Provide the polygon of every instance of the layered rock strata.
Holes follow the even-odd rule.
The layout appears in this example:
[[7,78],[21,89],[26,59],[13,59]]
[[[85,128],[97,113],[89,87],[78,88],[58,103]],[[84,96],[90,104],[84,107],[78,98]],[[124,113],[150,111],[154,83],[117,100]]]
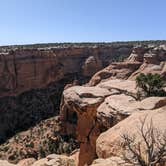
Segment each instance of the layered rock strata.
[[[73,81],[79,84],[86,83],[93,74],[107,65],[112,61],[113,57],[117,56],[117,57],[121,56],[122,52],[119,47],[106,47],[100,46],[98,47],[71,47],[63,48],[59,47],[55,48],[47,48],[39,49],[41,48],[31,49],[15,49],[5,52],[6,51],[0,52],[0,142],[3,142],[6,138],[11,136],[15,133],[21,130],[24,130],[44,119],[51,117],[58,114],[61,96],[62,91],[66,84],[72,83]],[[127,57],[132,50],[132,46],[126,46],[125,52],[123,56]]]
[[[110,131],[106,139],[104,134],[100,136],[99,135],[103,132],[107,130],[114,130],[113,126],[117,126],[117,125],[131,117],[131,123],[137,113],[141,115],[149,112],[149,116],[151,112],[161,110],[164,115],[164,111],[166,104],[166,97],[150,97],[139,101],[137,97],[137,89],[135,79],[135,77],[141,73],[157,73],[161,75],[165,79],[165,67],[166,48],[148,48],[136,47],[132,52],[128,59],[126,61],[119,63],[112,63],[111,65],[95,74],[90,81],[86,86],[75,86],[67,88],[63,93],[61,105],[60,115],[62,123],[62,132],[70,134],[76,137],[80,143],[79,164],[77,165],[82,166],[86,164],[91,164],[94,159],[98,157],[101,158],[107,158],[115,156],[111,154],[115,151],[117,154],[116,147],[114,149],[114,144],[118,139],[117,137],[120,137],[120,133],[117,134],[115,139],[109,138]],[[113,146],[110,154],[108,156],[104,149],[103,152],[99,147],[108,148],[107,150],[109,151],[109,146],[107,146],[112,143],[112,147]],[[134,119],[131,126],[136,127]],[[113,162],[111,159],[107,159],[108,163]],[[103,153],[100,156],[100,151]],[[163,119],[160,120],[164,123]],[[97,141],[97,147],[96,144],[96,139]],[[105,91],[107,93],[102,93]],[[106,146],[104,146],[105,142]]]

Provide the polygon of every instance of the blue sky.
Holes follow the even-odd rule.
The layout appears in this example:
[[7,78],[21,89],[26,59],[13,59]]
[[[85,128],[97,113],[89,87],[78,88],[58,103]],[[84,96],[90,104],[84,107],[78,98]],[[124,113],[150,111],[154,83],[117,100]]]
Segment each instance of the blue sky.
[[0,45],[15,44],[41,43],[60,42],[107,42],[116,41],[139,40],[146,40],[157,39],[161,40],[166,39],[166,0],[0,0]]

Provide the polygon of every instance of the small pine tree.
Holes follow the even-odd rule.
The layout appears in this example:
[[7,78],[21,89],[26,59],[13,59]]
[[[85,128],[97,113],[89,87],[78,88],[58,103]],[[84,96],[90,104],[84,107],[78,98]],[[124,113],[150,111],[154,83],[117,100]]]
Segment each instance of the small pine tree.
[[141,88],[144,92],[145,92],[146,96],[159,96],[164,95],[163,90],[163,88],[165,83],[162,77],[158,74],[152,74],[150,73],[146,75],[142,73],[138,76],[137,75],[136,81],[137,87]]

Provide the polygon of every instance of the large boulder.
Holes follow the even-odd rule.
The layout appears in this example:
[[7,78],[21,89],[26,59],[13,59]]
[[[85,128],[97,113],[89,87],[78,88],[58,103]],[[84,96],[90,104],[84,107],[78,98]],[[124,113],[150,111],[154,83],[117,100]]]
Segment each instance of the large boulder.
[[124,141],[122,137],[122,135],[126,134],[126,133],[130,136],[135,136],[136,138],[135,143],[140,142],[142,142],[142,146],[144,145],[143,142],[145,142],[141,139],[143,139],[140,134],[140,130],[139,130],[142,124],[140,119],[144,119],[146,116],[145,126],[146,126],[151,123],[151,119],[153,122],[153,126],[161,132],[165,132],[166,128],[166,106],[165,106],[158,109],[142,111],[143,112],[138,112],[134,113],[130,116],[105,132],[100,135],[97,140],[96,147],[97,154],[99,158],[107,158],[113,156],[119,156],[123,155],[124,150],[122,147]]
[[101,158],[94,160],[91,166],[134,166],[134,165],[127,163],[125,162],[127,161],[125,161],[119,157],[109,157],[111,158],[103,159]]
[[141,101],[136,101],[136,99],[130,96],[123,94],[120,94],[116,95],[112,95],[106,98],[104,102],[98,107],[97,112],[97,119],[100,123],[102,125],[107,129],[113,126],[122,120],[126,118],[130,115],[136,112],[146,110],[150,110],[154,109],[159,108],[166,105],[166,97],[150,97],[145,99]]
[[72,159],[66,156],[62,155],[50,154],[52,155],[50,155],[45,158],[39,160],[32,164],[32,166],[76,166],[75,161]]

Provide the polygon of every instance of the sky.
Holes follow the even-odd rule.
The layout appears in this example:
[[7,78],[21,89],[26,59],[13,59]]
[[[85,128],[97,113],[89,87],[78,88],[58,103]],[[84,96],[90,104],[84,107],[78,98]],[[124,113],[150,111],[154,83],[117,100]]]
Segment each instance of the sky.
[[105,42],[120,41],[143,40],[166,40],[166,0],[0,0],[0,45],[23,44],[44,43],[67,42]]

